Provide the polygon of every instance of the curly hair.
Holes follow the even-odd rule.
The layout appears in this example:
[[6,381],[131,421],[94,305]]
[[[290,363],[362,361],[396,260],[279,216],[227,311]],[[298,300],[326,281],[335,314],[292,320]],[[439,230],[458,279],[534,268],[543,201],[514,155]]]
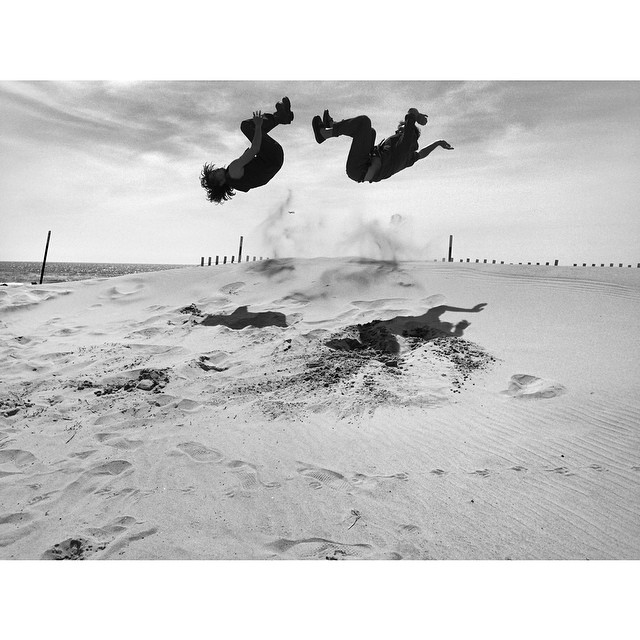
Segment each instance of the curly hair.
[[227,183],[221,184],[215,184],[210,179],[216,168],[214,164],[205,163],[200,174],[200,184],[206,191],[208,201],[213,202],[217,204],[221,204],[230,199],[235,195],[235,192],[231,186]]

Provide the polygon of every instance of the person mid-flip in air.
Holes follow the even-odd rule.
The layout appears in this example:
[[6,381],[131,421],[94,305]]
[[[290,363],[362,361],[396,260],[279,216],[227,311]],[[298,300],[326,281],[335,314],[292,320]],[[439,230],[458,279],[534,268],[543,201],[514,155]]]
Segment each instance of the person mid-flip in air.
[[417,109],[411,107],[405,117],[404,121],[400,122],[395,134],[375,145],[376,131],[372,128],[370,117],[362,115],[335,123],[327,109],[322,116],[316,115],[311,122],[316,140],[320,145],[328,138],[344,135],[351,137],[352,141],[346,164],[346,174],[355,182],[379,182],[411,166],[418,160],[425,158],[437,147],[449,150],[454,148],[442,139],[418,151],[418,139],[421,133],[416,124],[427,125],[427,115],[419,113]]
[[278,124],[290,124],[294,118],[289,98],[285,96],[276,106],[276,112],[272,114],[255,111],[251,119],[244,120],[239,128],[251,142],[251,146],[238,158],[234,160],[226,167],[217,168],[214,164],[205,163],[200,175],[200,184],[207,191],[207,200],[220,204],[234,196],[236,190],[245,192],[268,183],[282,167],[284,162],[284,153],[281,145],[267,134]]

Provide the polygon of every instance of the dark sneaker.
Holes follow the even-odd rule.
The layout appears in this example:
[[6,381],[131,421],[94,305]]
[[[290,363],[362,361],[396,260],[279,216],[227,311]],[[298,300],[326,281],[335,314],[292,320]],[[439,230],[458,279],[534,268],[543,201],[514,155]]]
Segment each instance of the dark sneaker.
[[283,124],[290,124],[294,118],[294,114],[291,110],[291,104],[289,98],[285,96],[282,100],[276,103],[276,112],[278,116],[278,120]]
[[333,119],[330,115],[328,110],[326,109],[325,109],[322,117],[323,125],[326,128],[332,128],[334,124],[334,120]]
[[312,120],[312,127],[314,132],[315,138],[318,144],[322,144],[325,140],[325,137],[322,135],[321,130],[323,127],[323,122],[322,118],[317,114]]

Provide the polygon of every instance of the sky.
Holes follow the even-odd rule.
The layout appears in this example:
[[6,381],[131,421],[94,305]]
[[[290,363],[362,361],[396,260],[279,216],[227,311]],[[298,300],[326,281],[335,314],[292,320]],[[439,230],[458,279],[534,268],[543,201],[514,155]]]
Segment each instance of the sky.
[[[48,230],[52,231],[48,261],[169,263],[198,264],[201,257],[237,255],[240,235],[244,238],[244,255],[271,257],[360,256],[378,259],[442,259],[447,253],[450,234],[454,236],[453,259],[517,262],[639,263],[640,82],[623,80],[556,79],[549,71],[534,79],[483,79],[483,73],[435,73],[433,64],[392,80],[371,77],[371,66],[349,67],[342,79],[335,63],[319,72],[318,60],[309,69],[281,66],[278,80],[252,79],[269,73],[269,65],[245,66],[240,73],[212,63],[189,78],[174,80],[155,71],[131,78],[125,65],[105,74],[106,81],[60,65],[41,75],[34,66],[21,76],[0,71],[0,260],[41,260]],[[357,184],[346,177],[345,166],[350,140],[343,137],[316,144],[310,119],[328,107],[335,119],[368,114],[380,138],[391,135],[410,106],[430,115],[420,139],[421,146],[444,138],[455,150],[436,149],[427,159],[379,184]],[[236,196],[224,205],[209,204],[198,181],[203,162],[226,166],[249,145],[238,127],[256,109],[268,112],[286,94],[291,100],[296,119],[272,132],[285,152],[285,165],[268,185]],[[395,77],[383,67],[383,78]],[[98,64],[92,73],[106,73]]]

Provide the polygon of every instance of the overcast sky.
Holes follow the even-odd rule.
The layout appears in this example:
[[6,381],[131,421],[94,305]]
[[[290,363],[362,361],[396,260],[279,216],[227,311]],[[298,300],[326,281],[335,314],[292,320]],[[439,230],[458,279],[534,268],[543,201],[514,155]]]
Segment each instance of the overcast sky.
[[[244,235],[245,254],[275,256],[360,255],[387,258],[437,258],[446,255],[449,233],[454,235],[454,257],[524,261],[637,262],[640,233],[640,82],[489,82],[375,81],[29,82],[0,82],[0,260],[40,260],[47,231],[53,230],[49,261],[72,261],[194,263],[201,257],[236,253],[239,235]],[[445,138],[456,150],[436,149],[427,159],[381,183],[360,185],[346,178],[345,163],[350,140],[344,136],[317,146],[309,122],[326,107],[336,119],[369,114],[380,138],[391,134],[408,108],[414,106],[429,114],[429,124],[422,128],[421,146]],[[285,150],[285,166],[267,186],[237,195],[224,205],[209,204],[197,177],[205,160],[225,166],[249,145],[239,130],[240,121],[257,108],[268,112],[282,95],[289,95],[296,120],[272,132]]]

